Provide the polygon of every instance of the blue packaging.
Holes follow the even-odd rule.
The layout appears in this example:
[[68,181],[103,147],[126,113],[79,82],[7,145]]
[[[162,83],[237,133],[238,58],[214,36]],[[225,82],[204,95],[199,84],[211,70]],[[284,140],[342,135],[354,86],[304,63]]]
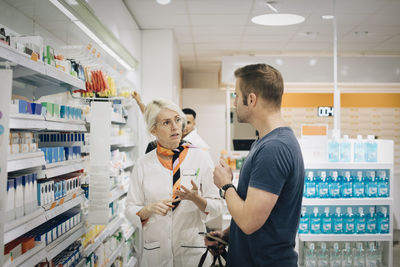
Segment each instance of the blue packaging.
[[375,209],[374,207],[370,207],[369,209],[369,213],[366,216],[366,233],[374,234],[377,233],[377,222],[375,213]]
[[329,180],[329,196],[332,198],[339,198],[340,196],[340,182],[338,178],[338,174],[337,171],[332,171],[332,175]]
[[351,207],[348,207],[347,210],[347,212],[344,219],[344,233],[347,234],[354,234],[355,232],[355,222],[356,220]]
[[341,188],[341,196],[344,198],[351,198],[353,195],[353,185],[351,176],[349,171],[345,171],[345,173],[342,181]]
[[26,114],[28,111],[28,105],[27,101],[23,100],[18,100],[18,107],[19,113]]
[[318,211],[318,207],[314,207],[313,213],[310,217],[310,232],[313,234],[320,234],[321,232],[321,218],[319,215]]
[[[302,234],[308,234],[309,232],[310,222],[310,218],[308,214],[306,212],[306,208],[304,207],[302,207],[302,209],[299,226],[299,233]],[[85,190],[85,194],[86,196],[86,192]]]
[[42,105],[39,103],[35,103],[35,110],[34,114],[38,115],[42,115]]
[[336,207],[336,211],[333,217],[333,233],[338,234],[342,234],[343,232],[343,214],[341,212],[341,207]]
[[321,171],[320,176],[318,180],[318,194],[319,198],[328,198],[329,196],[329,181],[327,180],[326,173],[325,171]]
[[61,104],[60,111],[60,117],[62,118],[66,118],[66,106],[62,105]]
[[361,207],[359,207],[358,210],[358,214],[356,216],[356,229],[355,229],[357,234],[364,234],[366,230],[366,219],[363,208]]
[[322,231],[322,233],[327,234],[331,234],[332,232],[332,215],[330,214],[329,207],[325,207],[324,212],[321,217]]

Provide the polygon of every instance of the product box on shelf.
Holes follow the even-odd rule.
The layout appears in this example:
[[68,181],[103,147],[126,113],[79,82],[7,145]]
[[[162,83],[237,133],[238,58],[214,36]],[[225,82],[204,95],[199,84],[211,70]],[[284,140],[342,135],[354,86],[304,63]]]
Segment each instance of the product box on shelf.
[[17,49],[22,46],[24,47],[23,52],[29,55],[30,57],[32,54],[32,52],[36,53],[38,57],[38,59],[41,59],[43,54],[43,38],[39,36],[12,36],[10,40],[11,46]]

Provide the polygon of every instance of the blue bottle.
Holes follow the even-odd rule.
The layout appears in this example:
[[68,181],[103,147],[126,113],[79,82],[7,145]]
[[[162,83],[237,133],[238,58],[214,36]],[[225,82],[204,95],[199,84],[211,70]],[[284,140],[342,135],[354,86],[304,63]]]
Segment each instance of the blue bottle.
[[377,181],[375,175],[375,171],[369,171],[367,172],[366,187],[365,186],[366,193],[365,191],[366,197],[374,198],[377,197],[378,191],[378,186]]
[[365,154],[366,162],[377,162],[377,144],[375,140],[374,141],[375,137],[373,135],[369,135],[367,136],[367,140],[365,143]]
[[307,234],[309,233],[310,217],[306,212],[306,208],[304,207],[302,207],[301,215],[300,219],[299,228],[299,233],[302,234]]
[[377,221],[375,213],[375,209],[374,207],[370,207],[369,209],[369,213],[366,216],[366,233],[374,234],[377,233]]
[[318,183],[318,194],[319,198],[328,198],[329,196],[329,181],[327,180],[326,173],[325,171],[321,171],[320,177]]
[[305,197],[308,198],[315,198],[317,197],[316,182],[314,178],[314,175],[312,171],[309,171],[308,174],[307,178],[306,176],[305,187]]
[[347,213],[344,219],[344,233],[347,234],[354,234],[355,232],[355,217],[352,211],[352,208],[350,207],[347,208]]
[[341,197],[346,198],[351,198],[353,195],[353,185],[351,176],[349,171],[346,171],[343,178],[341,186]]
[[314,207],[313,213],[310,217],[310,233],[315,234],[320,234],[321,232],[321,218],[319,215],[318,211],[318,207]]
[[340,207],[336,207],[336,211],[333,217],[333,233],[338,234],[342,234],[343,232],[343,223],[344,225],[343,218],[344,220],[342,213],[341,214],[341,209]]
[[365,188],[364,179],[362,175],[362,171],[357,171],[357,174],[355,180],[353,180],[353,197],[357,198],[361,198],[365,197]]
[[386,171],[381,171],[377,180],[378,180],[378,197],[389,197],[389,180],[387,176],[386,175]]
[[340,155],[340,162],[350,162],[351,160],[351,143],[350,143],[348,135],[344,135],[343,138],[340,143],[340,149],[339,147]]
[[364,142],[361,135],[357,135],[357,139],[355,143],[354,144],[354,162],[365,162],[365,147]]
[[329,207],[325,207],[324,212],[321,217],[322,230],[322,233],[327,234],[331,234],[332,232],[332,216],[329,211]]
[[387,209],[386,207],[382,207],[380,212],[378,214],[378,232],[381,234],[388,234],[389,232],[389,217],[387,213]]
[[337,171],[333,171],[332,174],[332,176],[329,182],[329,196],[332,198],[339,198],[340,196],[340,182],[338,178],[338,174]]
[[328,161],[331,162],[339,162],[340,155],[339,150],[340,152],[340,146],[339,141],[337,135],[334,135],[332,140],[329,140],[328,143]]
[[357,234],[364,234],[366,231],[366,219],[363,208],[361,207],[358,208],[358,213],[356,217],[356,229],[355,229]]

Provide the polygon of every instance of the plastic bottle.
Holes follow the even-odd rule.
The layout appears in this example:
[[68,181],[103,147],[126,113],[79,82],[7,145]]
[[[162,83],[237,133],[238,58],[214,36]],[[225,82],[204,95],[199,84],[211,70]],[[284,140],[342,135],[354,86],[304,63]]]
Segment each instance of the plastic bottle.
[[343,232],[343,214],[341,212],[341,207],[336,207],[336,211],[333,217],[333,233],[336,234],[342,234]]
[[350,243],[346,242],[343,251],[342,249],[342,253],[341,266],[344,267],[352,267],[353,265],[353,260],[351,248]]
[[356,247],[353,252],[353,266],[356,267],[365,267],[365,253],[363,248],[363,244],[362,243],[358,243],[357,242]]
[[351,143],[350,143],[348,135],[344,135],[343,138],[340,143],[340,150],[339,148],[340,154],[340,162],[350,162],[351,160]]
[[339,160],[340,155],[339,151],[340,151],[339,139],[337,135],[335,134],[334,133],[332,140],[329,140],[328,143],[328,161],[331,162],[338,162]]
[[378,187],[377,180],[375,176],[375,171],[369,171],[367,172],[366,187],[366,196],[371,198],[373,197],[377,197],[378,191]]
[[353,197],[358,198],[363,198],[365,195],[365,188],[364,179],[362,175],[362,171],[357,171],[357,175],[355,179],[354,181],[353,179]]
[[330,251],[330,267],[342,267],[341,261],[341,253],[339,248],[339,244],[335,242],[334,244],[333,242],[333,246]]
[[321,218],[319,215],[318,211],[318,207],[314,207],[313,213],[310,217],[310,232],[313,234],[320,234],[321,232]]
[[306,208],[304,207],[302,207],[301,215],[300,219],[299,228],[299,233],[301,234],[305,234],[309,233],[310,223],[310,217],[306,212]]
[[370,241],[368,250],[366,252],[366,266],[369,267],[378,267],[379,261],[379,256],[377,251],[373,242],[371,242]]
[[386,171],[382,171],[379,173],[378,182],[378,197],[389,197],[389,180],[387,176],[386,175]]
[[332,176],[329,182],[329,196],[332,198],[339,198],[340,196],[340,182],[338,178],[338,174],[337,171],[333,171],[332,174]]
[[318,263],[318,267],[329,266],[329,252],[328,250],[325,242],[322,242],[320,246],[322,246],[317,254]]
[[308,198],[313,198],[317,197],[316,190],[316,182],[314,178],[314,175],[312,171],[309,171],[308,174],[307,178],[306,176],[305,187],[305,197]]
[[327,234],[331,234],[332,232],[332,216],[329,211],[329,207],[325,207],[324,212],[321,217],[322,230],[322,233]]
[[344,233],[347,234],[354,234],[355,232],[355,217],[352,211],[352,209],[353,208],[349,207],[347,209],[347,214],[345,215],[344,222]]
[[315,245],[314,243],[310,243],[309,247],[306,251],[305,256],[305,267],[317,267],[317,258],[315,249]]
[[329,196],[329,184],[326,176],[326,172],[325,171],[321,171],[320,177],[318,180],[318,194],[319,198],[328,198]]
[[366,219],[363,208],[361,207],[359,207],[358,210],[358,214],[356,216],[356,229],[355,229],[357,234],[364,234],[366,231]]
[[389,217],[387,213],[387,208],[383,206],[382,208],[381,206],[381,210],[378,214],[378,232],[381,234],[388,234],[389,232]]
[[369,213],[366,216],[366,233],[374,234],[377,233],[377,221],[375,213],[375,209],[374,207],[370,207],[369,209]]
[[357,135],[357,139],[355,143],[354,144],[354,162],[365,162],[365,151],[364,142],[361,135]]
[[377,144],[374,139],[375,138],[373,135],[369,135],[367,136],[367,140],[365,143],[365,154],[366,162],[377,162]]
[[341,197],[346,198],[351,198],[353,195],[353,185],[351,176],[349,171],[346,171],[342,181],[341,188]]

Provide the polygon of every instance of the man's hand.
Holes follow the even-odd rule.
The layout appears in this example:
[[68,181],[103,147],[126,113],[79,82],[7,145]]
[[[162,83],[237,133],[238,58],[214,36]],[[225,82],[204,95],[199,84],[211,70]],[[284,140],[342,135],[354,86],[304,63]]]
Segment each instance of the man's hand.
[[178,198],[182,200],[189,200],[194,201],[195,199],[198,195],[198,188],[196,184],[192,179],[191,181],[192,187],[190,190],[185,187],[186,186],[181,185],[181,189],[183,190],[177,190],[175,193]]
[[225,185],[228,184],[232,183],[232,180],[233,176],[231,168],[227,165],[225,161],[221,160],[219,161],[220,165],[215,167],[213,174],[214,176],[214,184],[219,188],[220,188]]
[[[210,253],[211,252],[213,256],[219,255],[224,250],[225,246],[217,241],[215,241],[206,237],[205,236],[204,241],[206,246],[208,247],[212,247],[214,249],[210,249]],[[211,232],[209,233],[210,235],[218,237],[228,242],[228,236],[224,236],[223,232],[219,231],[214,231],[216,232]]]

